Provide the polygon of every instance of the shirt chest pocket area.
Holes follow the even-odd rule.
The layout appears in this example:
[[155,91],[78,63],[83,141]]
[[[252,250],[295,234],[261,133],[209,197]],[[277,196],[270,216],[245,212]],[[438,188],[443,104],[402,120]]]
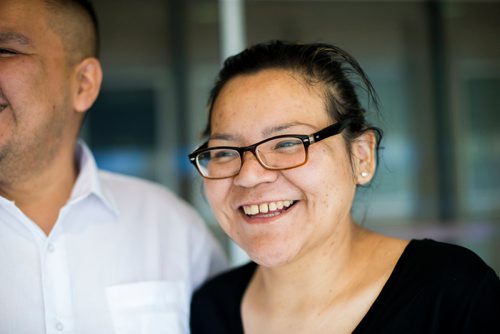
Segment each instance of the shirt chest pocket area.
[[174,281],[148,281],[128,284],[124,284],[107,287],[106,292],[108,304],[114,328],[116,334],[134,334],[187,333],[188,300],[185,283]]

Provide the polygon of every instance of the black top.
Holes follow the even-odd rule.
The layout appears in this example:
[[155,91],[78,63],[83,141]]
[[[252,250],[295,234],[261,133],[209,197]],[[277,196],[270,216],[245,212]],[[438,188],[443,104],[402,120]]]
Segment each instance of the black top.
[[[500,281],[493,269],[489,267],[473,252],[462,247],[425,239],[427,240],[412,240],[405,249],[383,289],[365,316],[352,333],[500,333],[499,319],[500,315]],[[255,263],[249,263],[244,266],[233,269],[214,278],[204,284],[193,296],[191,307],[191,334],[203,333],[232,334],[244,333],[240,312],[241,302],[245,291],[257,267]]]

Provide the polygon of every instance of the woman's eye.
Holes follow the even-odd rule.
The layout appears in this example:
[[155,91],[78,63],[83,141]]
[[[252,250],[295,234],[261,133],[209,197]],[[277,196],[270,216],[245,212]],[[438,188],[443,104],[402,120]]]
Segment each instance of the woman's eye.
[[274,147],[275,150],[281,150],[294,148],[298,145],[302,145],[301,141],[293,140],[282,140],[284,141],[277,142],[275,146]]
[[221,161],[226,160],[230,160],[238,157],[238,152],[229,150],[219,150],[212,152],[211,160],[217,160]]

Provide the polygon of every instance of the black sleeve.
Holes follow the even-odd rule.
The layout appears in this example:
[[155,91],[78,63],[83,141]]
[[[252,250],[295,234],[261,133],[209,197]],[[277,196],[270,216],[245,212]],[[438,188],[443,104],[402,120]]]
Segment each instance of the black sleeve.
[[469,333],[500,333],[500,324],[499,320],[500,314],[500,280],[493,270],[490,268],[478,283],[476,287],[471,287],[471,293],[468,300],[463,303],[464,306],[461,319],[462,325],[460,329],[456,332]]

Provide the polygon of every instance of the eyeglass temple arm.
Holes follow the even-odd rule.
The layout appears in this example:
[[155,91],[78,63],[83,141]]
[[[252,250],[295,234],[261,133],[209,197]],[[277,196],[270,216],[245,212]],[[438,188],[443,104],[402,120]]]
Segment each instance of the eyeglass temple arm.
[[345,120],[331,125],[317,132],[312,134],[309,136],[309,140],[310,144],[314,143],[330,136],[335,135],[341,132],[344,128],[348,126],[350,122],[350,118]]
[[207,141],[200,145],[188,155],[188,157],[190,160],[190,161],[194,162],[196,154],[199,150],[204,149],[208,147],[208,141]]

